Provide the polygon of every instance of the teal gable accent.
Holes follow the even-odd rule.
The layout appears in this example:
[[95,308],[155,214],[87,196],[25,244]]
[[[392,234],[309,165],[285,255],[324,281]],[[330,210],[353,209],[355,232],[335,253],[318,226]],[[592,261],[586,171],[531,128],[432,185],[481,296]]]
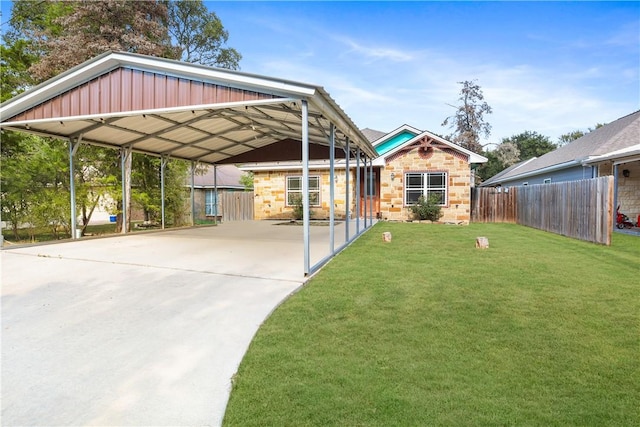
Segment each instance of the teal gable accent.
[[415,137],[416,135],[408,131],[404,131],[390,139],[382,143],[375,146],[376,151],[379,155],[383,155],[409,140]]

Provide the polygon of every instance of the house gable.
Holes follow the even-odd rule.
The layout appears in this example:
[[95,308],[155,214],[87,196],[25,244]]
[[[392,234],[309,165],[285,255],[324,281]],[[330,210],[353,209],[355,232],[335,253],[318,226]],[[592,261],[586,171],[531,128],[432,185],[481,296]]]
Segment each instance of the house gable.
[[[386,150],[384,154],[380,156],[374,161],[374,165],[379,166],[383,166],[392,159],[394,159],[415,148],[421,146],[423,155],[427,155],[433,149],[445,150],[468,163],[483,163],[487,161],[487,158],[478,154],[474,153],[444,139],[427,131],[418,133],[412,138],[399,142],[395,143],[393,147]],[[393,137],[374,143],[374,147],[378,151],[378,146],[394,139],[395,134]],[[412,133],[408,130],[403,130],[395,135],[403,135],[406,132]]]
[[44,119],[53,115],[63,117],[90,115],[107,115],[113,113],[122,113],[145,110],[182,107],[195,105],[250,101],[281,98],[271,94],[230,87],[199,80],[190,79],[129,67],[118,67],[53,97],[5,121],[7,122]]
[[375,146],[376,151],[379,155],[383,155],[388,152],[410,140],[414,138],[417,135],[408,131],[404,131],[391,138]]

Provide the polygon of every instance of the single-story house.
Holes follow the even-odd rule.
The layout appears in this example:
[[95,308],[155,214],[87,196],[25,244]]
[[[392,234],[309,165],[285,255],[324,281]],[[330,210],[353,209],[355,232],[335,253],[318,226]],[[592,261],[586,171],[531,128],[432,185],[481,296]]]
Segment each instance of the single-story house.
[[[437,135],[404,124],[392,132],[386,133],[370,129],[363,129],[361,133],[368,138],[379,155],[369,163],[358,162],[357,155],[352,154],[349,161],[349,174],[346,173],[346,161],[344,154],[334,162],[335,204],[334,209],[337,218],[365,216],[365,209],[381,219],[397,221],[412,219],[410,207],[415,204],[420,196],[438,195],[442,208],[442,222],[468,223],[470,219],[471,191],[474,181],[474,165],[485,162],[486,158],[456,145]],[[300,161],[286,161],[245,163],[239,169],[254,172],[254,190],[255,194],[254,213],[255,219],[284,219],[291,218],[296,199],[301,192],[302,179]],[[312,160],[309,166],[310,205],[313,219],[328,218],[330,209],[330,161],[325,157]],[[346,206],[347,176],[349,181],[349,206]]]
[[245,187],[240,180],[243,172],[234,165],[220,165],[215,167],[207,166],[204,174],[195,174],[194,179],[194,192],[195,216],[197,220],[206,220],[221,217],[224,207],[220,205],[220,197],[223,193],[228,192],[245,191]]
[[615,176],[616,204],[620,206],[620,211],[625,213],[635,222],[640,214],[640,110],[594,130],[574,141],[542,156],[524,161],[512,166],[497,174],[481,184],[481,186],[504,187],[540,184],[586,179],[604,176]]

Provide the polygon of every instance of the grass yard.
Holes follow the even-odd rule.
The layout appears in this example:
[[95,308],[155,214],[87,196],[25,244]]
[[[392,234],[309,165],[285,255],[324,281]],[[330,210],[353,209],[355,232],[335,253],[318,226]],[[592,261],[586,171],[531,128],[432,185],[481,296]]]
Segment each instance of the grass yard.
[[[612,247],[599,246],[512,224],[473,224],[467,227],[405,223],[380,223],[322,269],[302,290],[278,308],[259,330],[237,373],[225,417],[224,426],[482,426],[640,426],[640,237],[614,234]],[[488,250],[474,249],[476,236],[487,236],[491,245]],[[380,235],[387,230],[393,234],[392,242],[384,243]]]

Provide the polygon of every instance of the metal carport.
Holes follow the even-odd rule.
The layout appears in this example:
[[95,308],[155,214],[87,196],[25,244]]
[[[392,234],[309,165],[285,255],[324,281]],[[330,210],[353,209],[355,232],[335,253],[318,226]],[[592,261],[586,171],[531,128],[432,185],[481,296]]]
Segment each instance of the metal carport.
[[[24,132],[68,140],[70,161],[72,237],[76,238],[76,213],[73,181],[73,156],[81,143],[114,148],[121,151],[123,178],[123,201],[127,199],[125,180],[126,163],[133,151],[160,157],[164,160],[171,158],[192,161],[192,167],[197,163],[212,164],[233,163],[234,158],[282,141],[291,139],[299,141],[303,181],[305,275],[312,273],[342,248],[334,248],[333,233],[335,228],[334,213],[333,163],[337,146],[343,147],[347,160],[354,158],[359,171],[361,167],[360,159],[364,157],[364,171],[369,174],[372,169],[371,162],[377,155],[374,148],[346,114],[321,86],[123,52],[108,52],[81,64],[9,100],[0,105],[0,129]],[[331,165],[330,253],[328,257],[314,266],[309,262],[309,148],[311,144],[327,147]],[[356,229],[356,236],[372,225],[373,216],[370,208],[368,222],[365,214],[364,230]],[[165,160],[160,172],[163,176]]]

